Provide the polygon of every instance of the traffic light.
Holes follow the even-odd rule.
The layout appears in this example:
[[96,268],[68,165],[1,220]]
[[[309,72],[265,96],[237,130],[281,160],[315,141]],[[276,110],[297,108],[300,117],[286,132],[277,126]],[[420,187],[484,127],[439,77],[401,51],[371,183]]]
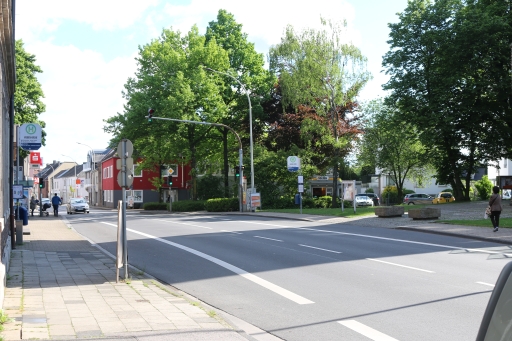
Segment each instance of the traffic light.
[[168,186],[171,187],[172,187],[172,185],[173,181],[172,176],[168,176]]
[[155,110],[151,108],[149,109],[148,110],[148,122],[152,122],[153,112],[154,114]]
[[240,170],[239,166],[236,166],[235,169],[235,176],[237,179],[240,175]]
[[39,188],[45,188],[44,178],[43,177],[39,177]]

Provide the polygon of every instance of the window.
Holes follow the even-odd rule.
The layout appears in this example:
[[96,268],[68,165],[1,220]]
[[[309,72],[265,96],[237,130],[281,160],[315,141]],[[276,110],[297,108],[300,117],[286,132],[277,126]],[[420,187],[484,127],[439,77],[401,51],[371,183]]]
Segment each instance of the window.
[[138,203],[142,203],[143,201],[143,191],[141,190],[127,190],[126,193],[126,199],[130,196],[132,196],[134,198],[134,202]]
[[171,173],[172,171],[172,177],[178,177],[178,173],[179,169],[178,164],[166,164],[162,166],[161,171],[161,177],[168,177],[170,171]]
[[135,164],[132,169],[132,173],[134,177],[142,177],[142,167],[141,169],[140,164]]
[[104,193],[104,201],[107,202],[113,202],[113,190],[105,190]]

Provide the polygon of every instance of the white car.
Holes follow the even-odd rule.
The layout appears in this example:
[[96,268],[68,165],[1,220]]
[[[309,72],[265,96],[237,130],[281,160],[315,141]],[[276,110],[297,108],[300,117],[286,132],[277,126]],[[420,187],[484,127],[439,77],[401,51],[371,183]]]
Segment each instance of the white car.
[[510,200],[511,198],[511,194],[510,190],[503,190],[502,197],[502,199],[506,200]]
[[374,204],[373,199],[368,196],[359,194],[355,196],[357,206],[374,206]]
[[86,201],[82,198],[71,198],[69,202],[67,204],[67,214],[71,214],[79,212],[88,213],[89,213],[89,206]]

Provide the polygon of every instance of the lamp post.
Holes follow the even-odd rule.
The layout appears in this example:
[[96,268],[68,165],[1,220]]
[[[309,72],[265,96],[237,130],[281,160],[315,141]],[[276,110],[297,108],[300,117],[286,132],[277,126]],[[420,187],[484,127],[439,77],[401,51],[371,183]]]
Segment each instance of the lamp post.
[[251,174],[251,193],[254,193],[254,172],[253,151],[253,135],[252,130],[253,132],[252,125],[252,109],[250,97],[248,92],[244,85],[236,78],[233,76],[227,73],[219,71],[207,67],[203,67],[207,70],[217,73],[222,74],[231,78],[237,82],[245,91],[248,100],[249,110],[250,135],[250,152]]
[[78,164],[77,163],[72,157],[62,154],[60,155],[67,157],[71,159],[75,162],[74,170],[75,176],[74,175],[75,179],[74,180],[75,182],[74,187],[75,185],[74,197],[76,197],[76,180],[77,176],[76,172],[76,168]]
[[91,149],[91,158],[92,156],[91,163],[91,170],[90,174],[91,184],[91,193],[89,201],[90,205],[93,205],[93,196],[95,192],[94,191],[94,187],[93,172],[95,169],[95,154],[93,149],[88,145],[83,143],[77,142],[77,144],[83,145]]

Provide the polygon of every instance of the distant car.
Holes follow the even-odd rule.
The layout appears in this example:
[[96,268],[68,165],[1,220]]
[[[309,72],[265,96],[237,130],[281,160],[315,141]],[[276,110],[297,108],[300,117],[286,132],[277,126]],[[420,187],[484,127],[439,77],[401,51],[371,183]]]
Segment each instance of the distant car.
[[358,194],[355,196],[359,195],[363,195],[369,197],[373,200],[374,206],[379,206],[380,204],[380,199],[378,195],[374,193],[365,193],[363,194]]
[[71,214],[79,212],[88,213],[89,213],[89,206],[86,201],[82,198],[71,198],[67,204],[67,214]]
[[502,199],[506,200],[510,200],[512,195],[511,194],[510,190],[504,190],[502,194]]
[[373,199],[368,196],[363,194],[359,194],[355,196],[357,206],[374,206],[374,204]]
[[455,201],[455,199],[452,193],[448,192],[441,192],[432,200],[432,204],[438,204],[451,202]]
[[414,193],[405,195],[403,202],[403,203],[408,205],[425,204],[430,204],[434,198],[427,194],[419,193]]

